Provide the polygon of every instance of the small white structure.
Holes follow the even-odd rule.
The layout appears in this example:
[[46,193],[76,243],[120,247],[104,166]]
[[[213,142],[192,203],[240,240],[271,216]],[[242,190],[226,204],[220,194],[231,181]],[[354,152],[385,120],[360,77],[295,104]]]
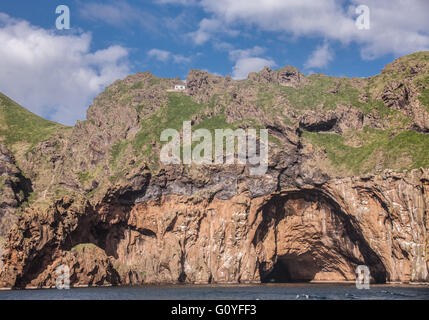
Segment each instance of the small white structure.
[[178,84],[174,86],[174,90],[178,91],[182,91],[186,90],[186,86],[184,85],[180,85]]

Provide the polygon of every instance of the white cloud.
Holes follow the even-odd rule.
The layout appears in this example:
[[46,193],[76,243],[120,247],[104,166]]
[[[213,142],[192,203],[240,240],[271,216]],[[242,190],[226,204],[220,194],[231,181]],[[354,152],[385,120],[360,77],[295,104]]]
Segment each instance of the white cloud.
[[230,36],[236,36],[240,33],[238,31],[227,27],[221,20],[213,19],[209,19],[203,18],[199,24],[199,29],[196,31],[188,34],[196,45],[201,45],[205,43],[214,35],[220,33],[226,34]]
[[231,50],[229,53],[231,61],[232,60],[236,60],[253,56],[257,56],[262,54],[265,52],[265,48],[263,48],[259,46],[255,46],[255,47],[248,49],[243,50],[241,49]]
[[256,72],[262,70],[265,66],[272,67],[276,65],[272,59],[257,57],[258,55],[262,55],[265,51],[265,49],[256,45],[255,47],[248,49],[244,50],[240,49],[232,50],[229,53],[230,59],[235,62],[232,72],[232,78],[239,80],[247,78],[250,72]]
[[86,110],[92,99],[110,83],[129,74],[129,69],[126,59],[129,51],[121,46],[111,46],[103,50],[90,52],[91,36],[87,33],[72,35],[59,35],[53,32],[31,25],[26,21],[14,19],[0,12],[0,91],[37,114],[65,124],[73,125],[76,120],[85,118]]
[[221,77],[225,76],[221,74],[221,73],[213,71],[211,71],[207,69],[202,69],[202,71],[205,71],[215,76],[223,76]]
[[173,55],[173,61],[178,64],[187,63],[189,63],[191,60],[191,58],[183,56],[184,55]]
[[329,47],[327,43],[324,44],[324,45],[317,47],[315,51],[311,54],[304,66],[306,68],[304,69],[317,68],[325,68],[333,58],[334,57],[333,52]]
[[157,49],[152,49],[148,52],[148,56],[151,57],[152,57],[160,61],[165,62],[170,58],[171,53],[168,51]]
[[148,52],[148,56],[162,62],[172,61],[177,64],[188,63],[191,61],[191,58],[178,54],[174,54],[169,51],[154,48],[149,51]]
[[266,66],[271,67],[275,66],[275,62],[272,60],[256,57],[248,57],[250,58],[245,58],[239,59],[233,68],[233,72],[232,77],[235,79],[243,79],[247,78],[249,73],[252,72],[256,72],[261,70]]
[[[416,51],[429,49],[429,20],[427,14],[429,10],[429,0],[411,0],[407,1],[397,0],[387,1],[379,0],[366,3],[370,8],[371,30],[357,30],[355,23],[357,16],[355,9],[362,2],[358,0],[342,1],[328,0],[290,0],[286,1],[270,0],[201,0],[201,6],[211,16],[202,20],[198,30],[194,32],[196,44],[201,44],[207,41],[220,32],[229,32],[241,26],[255,27],[261,30],[285,33],[294,37],[309,36],[338,41],[344,44],[355,42],[361,46],[361,54],[364,59],[372,59],[390,53],[401,55]],[[206,21],[210,21],[209,27]],[[221,26],[220,29],[213,26]]]

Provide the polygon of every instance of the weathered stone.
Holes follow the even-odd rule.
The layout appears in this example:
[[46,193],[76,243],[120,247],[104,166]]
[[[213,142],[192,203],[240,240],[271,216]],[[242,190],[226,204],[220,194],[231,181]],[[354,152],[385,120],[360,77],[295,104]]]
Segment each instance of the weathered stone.
[[[95,207],[84,203],[77,205],[73,201],[58,203],[43,214],[29,212],[20,218],[17,229],[11,232],[4,259],[5,265],[0,277],[4,286],[18,287],[51,285],[53,268],[60,263],[70,261],[73,266],[81,259],[70,255],[70,247],[83,243],[92,243],[105,251],[118,273],[122,284],[165,283],[241,283],[277,280],[282,281],[305,280],[335,281],[354,280],[356,265],[368,265],[373,280],[380,283],[392,281],[407,282],[428,282],[428,220],[427,216],[429,183],[427,170],[414,170],[409,174],[400,176],[387,172],[384,177],[349,178],[332,180],[318,187],[309,186],[277,192],[255,198],[247,190],[227,200],[215,198],[200,198],[172,195],[132,205],[121,205],[114,192]],[[100,272],[111,276],[88,278],[85,271],[74,271],[76,284],[116,283],[112,279],[114,272],[105,261]],[[92,270],[91,266],[83,270]]]

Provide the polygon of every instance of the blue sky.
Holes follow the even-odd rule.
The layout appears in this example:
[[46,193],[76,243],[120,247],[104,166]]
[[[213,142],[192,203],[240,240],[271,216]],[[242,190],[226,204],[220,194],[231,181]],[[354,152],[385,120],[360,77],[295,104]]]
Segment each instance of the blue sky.
[[[129,74],[148,70],[158,76],[185,79],[190,69],[201,69],[224,76],[229,74],[238,79],[245,78],[250,71],[257,71],[267,64],[274,69],[289,65],[297,67],[304,73],[322,73],[335,76],[366,77],[379,73],[384,66],[398,56],[429,48],[429,2],[424,0],[383,0],[362,2],[355,0],[156,0],[99,1],[95,0],[43,1],[16,0],[0,2],[0,92],[4,93],[37,114],[71,126],[77,119],[85,119],[86,110],[92,99],[112,82]],[[71,30],[55,30],[56,17],[55,8],[62,3],[70,8]],[[370,30],[359,30],[355,24],[357,17],[356,8],[364,3],[369,8]]]

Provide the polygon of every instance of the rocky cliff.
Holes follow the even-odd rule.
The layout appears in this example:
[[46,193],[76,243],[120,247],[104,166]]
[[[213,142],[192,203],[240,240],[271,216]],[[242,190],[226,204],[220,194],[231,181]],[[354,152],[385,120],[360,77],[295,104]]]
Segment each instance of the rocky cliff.
[[[374,282],[428,282],[429,254],[429,170],[429,95],[429,52],[422,52],[401,58],[386,67],[380,75],[366,79],[350,79],[314,75],[307,77],[291,66],[275,71],[267,68],[241,81],[211,75],[207,72],[192,70],[188,75],[186,93],[167,92],[179,80],[158,78],[147,72],[134,75],[110,85],[90,106],[86,121],[79,122],[72,128],[59,128],[31,146],[25,154],[15,152],[17,171],[31,183],[29,195],[15,205],[21,212],[6,241],[0,280],[0,287],[47,287],[55,285],[55,268],[60,265],[69,265],[72,285],[140,284],[147,283],[236,283],[278,281],[332,281],[355,280],[355,266],[368,265]],[[266,174],[259,176],[250,175],[248,165],[163,165],[159,160],[161,131],[166,128],[181,129],[183,121],[190,121],[195,128],[268,129],[269,135],[269,164]]]

